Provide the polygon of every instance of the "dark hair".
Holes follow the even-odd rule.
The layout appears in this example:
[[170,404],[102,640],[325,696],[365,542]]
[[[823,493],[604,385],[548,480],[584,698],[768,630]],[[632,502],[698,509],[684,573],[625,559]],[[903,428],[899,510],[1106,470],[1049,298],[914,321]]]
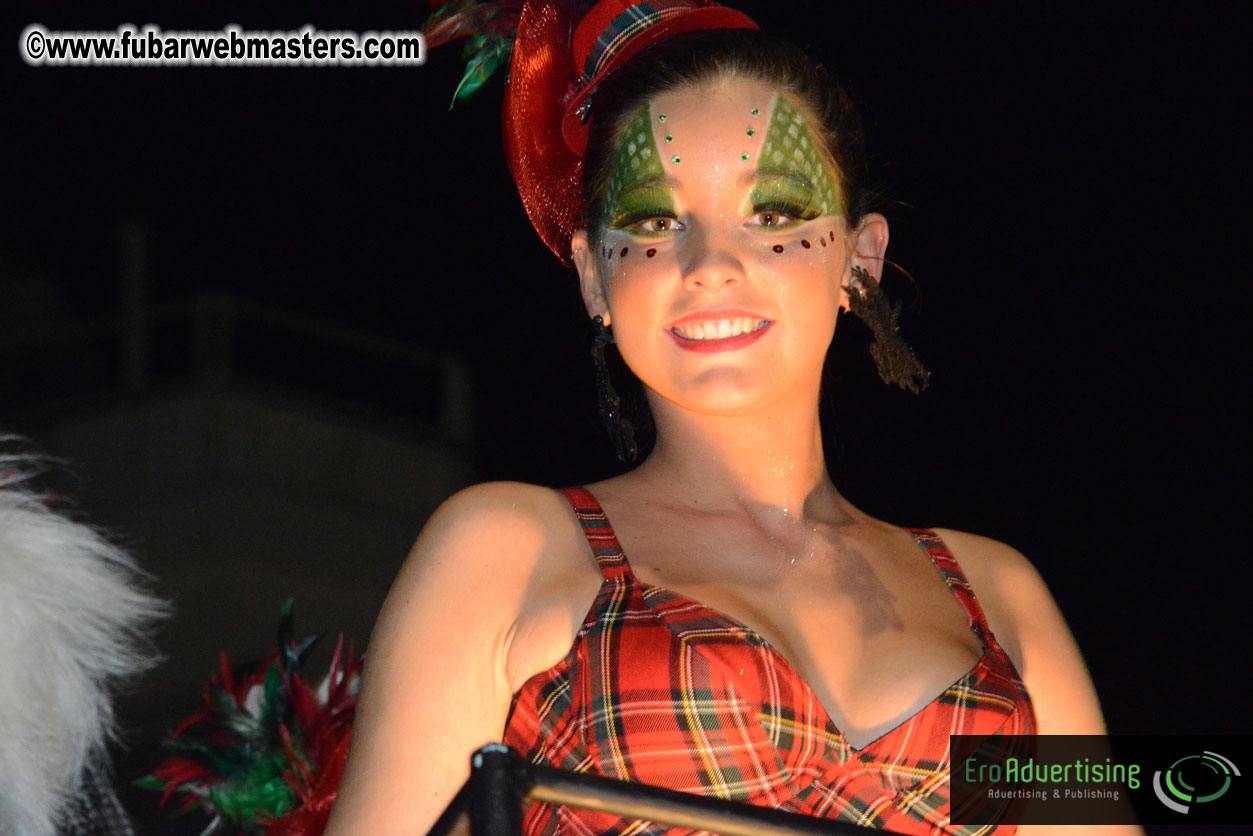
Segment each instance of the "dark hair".
[[603,206],[604,190],[614,149],[627,120],[652,96],[682,87],[707,83],[725,75],[773,83],[793,93],[819,123],[820,135],[838,170],[846,223],[854,227],[869,209],[863,137],[857,113],[828,72],[812,65],[805,53],[790,43],[754,30],[715,30],[678,35],[645,50],[607,78],[593,94],[592,117],[583,170],[584,221],[589,234],[595,240]]

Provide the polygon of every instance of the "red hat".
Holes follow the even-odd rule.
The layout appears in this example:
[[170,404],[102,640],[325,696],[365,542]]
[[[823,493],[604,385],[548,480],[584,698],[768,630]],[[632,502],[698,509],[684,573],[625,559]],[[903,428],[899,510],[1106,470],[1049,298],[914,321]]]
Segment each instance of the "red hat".
[[503,113],[504,141],[510,168],[529,216],[541,238],[564,263],[569,264],[570,237],[582,224],[582,156],[586,147],[592,94],[608,75],[645,48],[679,33],[717,29],[758,29],[746,15],[707,0],[601,0],[574,24],[578,4],[569,0],[528,0],[521,12]]

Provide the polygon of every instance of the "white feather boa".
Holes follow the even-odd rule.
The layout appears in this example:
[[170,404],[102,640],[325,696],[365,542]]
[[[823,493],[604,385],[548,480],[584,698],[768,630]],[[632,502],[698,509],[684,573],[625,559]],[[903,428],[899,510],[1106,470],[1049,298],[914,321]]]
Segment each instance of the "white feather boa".
[[46,836],[75,827],[75,818],[88,813],[77,803],[87,782],[107,767],[106,745],[115,733],[111,690],[158,661],[144,633],[166,610],[166,605],[142,589],[143,577],[130,557],[95,530],[47,506],[48,498],[33,487],[30,479],[47,464],[36,456],[3,453],[16,440],[0,435],[0,836]]

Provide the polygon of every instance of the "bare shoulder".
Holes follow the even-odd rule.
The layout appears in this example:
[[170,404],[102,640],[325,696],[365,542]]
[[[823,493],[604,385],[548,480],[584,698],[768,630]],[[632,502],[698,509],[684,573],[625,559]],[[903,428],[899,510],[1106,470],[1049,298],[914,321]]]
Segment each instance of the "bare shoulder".
[[544,543],[569,534],[571,528],[569,506],[558,492],[540,486],[515,482],[492,482],[475,485],[458,492],[443,503],[429,519],[410,558],[420,560],[447,550],[446,545],[493,545],[478,557],[486,561],[498,556],[503,564],[516,565],[519,558],[537,552]]
[[938,528],[934,531],[948,546],[966,574],[976,573],[1001,583],[1008,581],[1023,581],[1043,583],[1034,567],[1025,555],[1006,543],[985,536],[948,529]]
[[370,642],[347,770],[328,833],[425,833],[468,775],[470,754],[481,745],[501,738],[518,675],[542,669],[542,663],[568,648],[574,631],[568,613],[577,608],[575,597],[593,598],[597,571],[587,568],[578,524],[559,492],[520,483],[489,483],[462,490],[441,505],[421,532],[387,597]]
[[448,609],[447,596],[455,595],[465,602],[462,629],[493,629],[508,683],[515,688],[531,674],[548,666],[541,663],[567,649],[575,627],[569,625],[580,616],[595,593],[600,577],[581,529],[566,499],[550,488],[515,482],[492,482],[466,488],[445,501],[427,523],[400,572],[387,605],[411,587],[422,588],[424,597],[440,596]]
[[991,630],[1021,674],[1034,703],[1041,733],[1104,734],[1104,722],[1087,667],[1065,619],[1036,568],[1021,552],[1002,542],[977,535],[945,529],[935,529],[962,568],[988,620]]
[[1041,596],[1048,596],[1047,587],[1035,568],[1025,555],[1006,543],[979,535],[947,529],[935,529],[936,533],[950,549],[970,584],[998,640],[1016,663],[1022,663],[1019,628],[1022,617],[1039,604]]

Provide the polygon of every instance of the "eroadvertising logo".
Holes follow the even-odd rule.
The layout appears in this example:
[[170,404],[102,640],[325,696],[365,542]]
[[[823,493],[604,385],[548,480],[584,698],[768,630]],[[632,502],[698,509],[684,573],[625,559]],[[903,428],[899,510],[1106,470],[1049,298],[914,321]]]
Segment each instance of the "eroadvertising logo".
[[1204,804],[1216,801],[1226,795],[1233,785],[1233,777],[1241,777],[1240,771],[1231,760],[1215,752],[1205,751],[1198,755],[1189,755],[1179,758],[1165,770],[1155,770],[1153,777],[1153,789],[1159,801],[1167,807],[1181,814],[1188,814],[1194,804]]
[[1066,736],[951,736],[951,820],[954,825],[1023,824],[1064,825],[1141,824],[1246,824],[1252,822],[1249,787],[1240,770],[1253,759],[1253,736]]

